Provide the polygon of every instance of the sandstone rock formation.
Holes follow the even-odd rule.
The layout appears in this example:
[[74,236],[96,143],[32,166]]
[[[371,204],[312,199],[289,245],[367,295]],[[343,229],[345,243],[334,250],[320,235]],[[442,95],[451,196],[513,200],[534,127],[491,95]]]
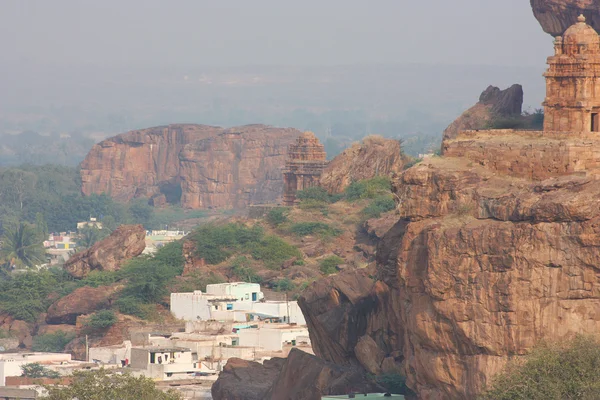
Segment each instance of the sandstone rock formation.
[[179,203],[186,208],[226,208],[241,207],[250,203],[271,202],[281,196],[282,186],[281,168],[284,164],[287,147],[300,135],[299,131],[289,128],[277,128],[261,125],[251,125],[228,129],[201,125],[170,125],[125,133],[106,140],[94,146],[81,165],[82,191],[84,195],[107,193],[117,200],[126,201],[136,197],[152,198],[152,204],[162,206],[166,202]]
[[582,13],[587,19],[589,24],[593,26],[598,31],[600,31],[600,3],[594,0],[530,0],[534,15],[540,23],[544,31],[554,36],[559,36],[563,34],[567,28],[577,22],[577,17]]
[[133,257],[140,255],[145,248],[145,230],[142,225],[121,225],[109,236],[102,240],[96,243],[90,248],[84,251],[77,253],[68,260],[64,267],[66,271],[74,277],[79,278],[84,278],[91,270],[110,271],[114,271],[120,269],[122,263]]
[[365,137],[361,143],[356,143],[334,158],[326,167],[321,178],[321,186],[331,193],[340,193],[352,182],[364,179],[368,179],[378,176],[390,176],[394,173],[398,173],[402,171],[406,160],[403,156],[401,146],[398,140],[388,139],[376,135]]
[[58,300],[49,307],[46,318],[47,324],[75,324],[78,316],[92,313],[100,309],[109,308],[112,301],[118,291],[122,289],[123,285],[113,285],[111,286],[102,286],[95,288],[85,286],[77,289],[70,294]]
[[297,400],[311,400],[320,399],[322,395],[333,394],[347,394],[351,392],[373,391],[381,388],[369,382],[363,370],[357,367],[343,367],[323,360],[297,349],[292,349],[287,359],[275,358],[266,361],[262,364],[233,358],[229,360],[223,371],[212,387],[212,395],[215,400],[278,400],[282,399]]
[[443,134],[444,140],[455,138],[461,130],[471,130],[484,129],[496,118],[503,118],[520,116],[522,111],[523,95],[522,85],[516,84],[504,90],[490,85],[480,96],[479,102],[467,110],[446,128]]

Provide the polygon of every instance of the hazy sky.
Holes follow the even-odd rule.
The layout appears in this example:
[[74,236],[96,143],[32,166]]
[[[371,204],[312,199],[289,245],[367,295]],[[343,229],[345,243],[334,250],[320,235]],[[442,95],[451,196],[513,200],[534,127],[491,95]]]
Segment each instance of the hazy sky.
[[322,65],[368,63],[431,63],[539,66],[552,51],[551,37],[543,32],[533,15],[527,0],[261,0],[37,0],[0,0],[0,61],[11,64],[31,63],[63,65],[128,66],[147,64],[177,66],[275,64],[280,65]]

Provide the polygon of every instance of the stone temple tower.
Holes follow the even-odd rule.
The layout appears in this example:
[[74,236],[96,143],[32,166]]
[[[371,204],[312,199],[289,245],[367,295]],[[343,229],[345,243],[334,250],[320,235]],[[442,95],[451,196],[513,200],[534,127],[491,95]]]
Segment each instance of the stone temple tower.
[[293,206],[296,200],[296,192],[311,187],[320,185],[320,179],[324,169],[327,164],[326,157],[326,153],[323,146],[313,132],[305,132],[298,137],[296,144],[289,145],[288,156],[283,172],[284,178],[284,186],[283,203],[287,206]]
[[566,30],[563,36],[555,38],[555,55],[548,58],[549,68],[545,74],[546,80],[546,98],[543,104],[545,109],[544,126],[544,131],[553,131],[600,132],[600,37],[594,29],[587,24],[584,16],[580,15],[577,22]]

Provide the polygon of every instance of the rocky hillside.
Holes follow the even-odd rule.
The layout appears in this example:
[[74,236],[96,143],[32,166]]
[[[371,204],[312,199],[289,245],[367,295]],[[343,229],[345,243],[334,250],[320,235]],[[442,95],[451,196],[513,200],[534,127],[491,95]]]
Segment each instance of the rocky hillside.
[[[541,340],[558,341],[575,333],[594,334],[600,327],[600,280],[597,267],[600,263],[600,181],[594,178],[599,167],[590,165],[581,171],[576,160],[585,158],[600,141],[592,137],[570,139],[537,137],[533,134],[522,136],[512,131],[503,131],[493,135],[505,145],[490,144],[489,154],[497,153],[497,162],[474,150],[486,147],[489,138],[468,132],[444,143],[446,157],[433,157],[403,172],[394,182],[394,191],[399,204],[397,223],[378,241],[376,270],[347,271],[317,282],[304,291],[299,301],[307,320],[315,354],[325,362],[344,368],[360,368],[366,376],[376,377],[395,373],[406,376],[406,384],[422,399],[473,399],[512,358],[527,354]],[[309,380],[310,370],[289,357],[283,370],[297,372],[297,378]],[[547,159],[567,167],[554,171],[547,169],[546,158],[528,154],[548,154]],[[283,375],[279,374],[271,384],[280,388]],[[284,392],[293,400],[305,397]],[[294,388],[295,381],[290,379],[287,384]],[[560,151],[566,145],[571,150]]]
[[251,125],[227,129],[201,125],[169,125],[130,132],[108,139],[94,146],[81,165],[82,191],[84,195],[106,193],[121,201],[128,201],[136,197],[153,198],[154,204],[179,203],[185,208],[207,209],[240,207],[250,203],[273,202],[281,195],[282,187],[281,169],[284,163],[288,146],[301,132],[290,128],[277,128],[261,125]]
[[504,90],[490,86],[481,93],[479,100],[475,105],[467,110],[446,128],[443,134],[444,140],[455,138],[460,131],[468,129],[481,129],[490,128],[495,121],[521,117],[523,98],[523,91],[521,85],[516,84]]
[[567,28],[577,22],[577,18],[580,14],[584,14],[587,20],[587,23],[594,27],[597,31],[600,31],[600,2],[593,0],[530,0],[534,15],[540,23],[544,31],[554,36],[561,36]]
[[400,142],[392,139],[386,139],[380,136],[373,135],[366,137],[361,143],[355,143],[350,147],[334,158],[327,166],[321,178],[321,184],[329,193],[341,193],[353,182],[372,178],[376,176],[390,176],[403,170],[405,164],[409,161],[408,157],[404,156],[402,150]]

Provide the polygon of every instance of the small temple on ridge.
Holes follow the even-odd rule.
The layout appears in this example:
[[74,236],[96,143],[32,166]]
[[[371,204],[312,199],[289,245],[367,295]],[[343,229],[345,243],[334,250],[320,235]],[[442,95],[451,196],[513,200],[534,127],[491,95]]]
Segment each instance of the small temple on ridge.
[[293,206],[296,201],[296,193],[301,190],[320,185],[320,179],[324,169],[327,166],[326,153],[323,146],[313,132],[307,131],[300,135],[295,143],[289,146],[288,155],[283,172],[284,182],[283,204],[286,206]]
[[544,75],[546,79],[546,97],[544,103],[544,131],[567,132],[600,132],[600,37],[593,27],[587,24],[584,16],[580,15],[577,22],[566,30],[562,37],[556,37],[554,44],[555,54],[547,59],[549,67]]

